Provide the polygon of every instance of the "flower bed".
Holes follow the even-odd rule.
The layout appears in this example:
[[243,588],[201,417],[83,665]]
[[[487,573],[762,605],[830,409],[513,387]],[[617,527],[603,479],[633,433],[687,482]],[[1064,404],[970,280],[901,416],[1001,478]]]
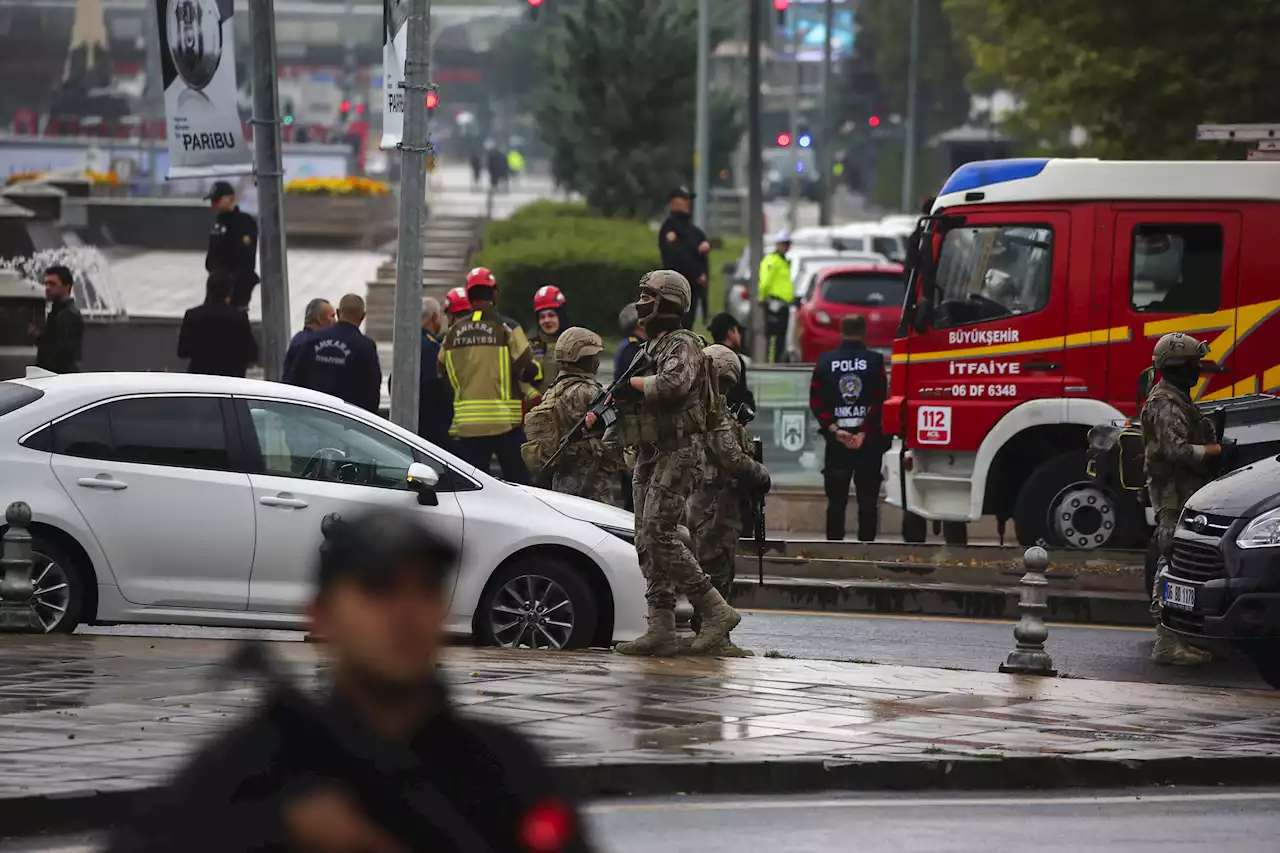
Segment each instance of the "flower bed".
[[291,238],[323,240],[327,245],[338,243],[368,248],[394,237],[396,230],[396,203],[387,184],[366,178],[305,178],[288,182],[285,188],[284,207],[286,234]]
[[350,177],[346,178],[302,178],[293,180],[287,183],[284,189],[287,194],[318,196],[351,197],[366,197],[385,196],[390,193],[390,186],[383,182],[363,177]]

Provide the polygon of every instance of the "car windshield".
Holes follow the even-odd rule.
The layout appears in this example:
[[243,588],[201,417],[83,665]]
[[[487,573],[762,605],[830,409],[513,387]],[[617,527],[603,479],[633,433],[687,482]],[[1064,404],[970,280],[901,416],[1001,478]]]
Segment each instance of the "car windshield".
[[6,415],[40,399],[44,392],[26,385],[6,381],[0,383],[0,417]]
[[837,304],[869,306],[874,305],[896,305],[902,302],[905,291],[903,275],[894,273],[839,273],[827,277],[822,283],[821,296],[824,301]]

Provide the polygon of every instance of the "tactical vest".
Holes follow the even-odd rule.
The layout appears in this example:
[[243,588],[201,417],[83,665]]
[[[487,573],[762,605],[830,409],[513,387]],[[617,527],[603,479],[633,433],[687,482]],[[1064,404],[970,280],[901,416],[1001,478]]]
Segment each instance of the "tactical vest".
[[[1198,445],[1211,444],[1216,438],[1213,425],[1200,409],[1183,393],[1161,381],[1152,390],[1147,400],[1148,408],[1152,400],[1161,397],[1168,399],[1186,413],[1190,426],[1189,443]],[[1148,477],[1166,480],[1174,476],[1201,475],[1198,471],[1178,471],[1173,464],[1157,455],[1161,437],[1158,432],[1162,425],[1153,421],[1144,409],[1141,419],[1145,442],[1145,464]]]
[[562,438],[555,414],[557,400],[565,390],[578,383],[584,382],[596,384],[594,378],[581,374],[563,374],[547,389],[540,402],[530,410],[525,419],[524,428],[526,441],[521,448],[522,458],[532,473],[538,473],[555,451]]
[[664,350],[681,336],[687,336],[698,343],[698,351],[702,364],[698,375],[688,393],[680,399],[658,403],[643,399],[627,400],[619,404],[621,417],[616,427],[618,442],[625,447],[652,443],[662,450],[673,450],[687,445],[692,436],[707,433],[716,427],[724,414],[723,399],[716,393],[710,378],[715,375],[711,357],[701,352],[704,344],[703,339],[689,330],[679,329],[648,345],[655,364],[660,363],[665,354]]

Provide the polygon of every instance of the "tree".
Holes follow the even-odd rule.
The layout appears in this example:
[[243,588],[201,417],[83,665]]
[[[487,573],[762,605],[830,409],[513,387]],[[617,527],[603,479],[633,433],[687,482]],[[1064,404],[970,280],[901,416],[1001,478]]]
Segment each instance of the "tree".
[[977,71],[974,80],[1001,80],[1022,104],[1009,122],[1010,129],[1056,148],[1066,148],[1066,135],[1075,126],[1089,133],[1084,153],[1112,158],[1200,158],[1222,156],[1215,144],[1193,142],[1196,123],[1280,121],[1280,55],[1275,46],[1276,21],[1280,21],[1280,0],[1210,3],[1199,0],[1170,0],[1157,6],[1102,0],[1058,0],[1051,4],[1034,4],[1016,0],[945,0],[948,13],[971,49]]

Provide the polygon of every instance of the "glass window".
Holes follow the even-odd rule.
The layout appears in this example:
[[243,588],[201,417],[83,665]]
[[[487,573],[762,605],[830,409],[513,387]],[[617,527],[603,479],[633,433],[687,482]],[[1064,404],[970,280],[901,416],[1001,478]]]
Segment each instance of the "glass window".
[[406,490],[408,466],[416,460],[413,448],[393,437],[351,418],[325,410],[296,404],[262,401],[247,401],[262,459],[262,474]]
[[7,381],[0,383],[0,417],[38,400],[43,397],[44,392],[26,385]]
[[1131,303],[1135,311],[1159,313],[1212,313],[1218,310],[1220,304],[1224,248],[1223,228],[1216,224],[1145,224],[1134,227],[1132,242],[1132,258]]
[[901,242],[897,237],[887,236],[877,236],[872,238],[872,251],[876,252],[893,261],[900,261],[906,256]]
[[112,443],[117,461],[168,466],[217,470],[230,470],[230,463],[220,399],[205,397],[155,397],[121,400],[103,406],[110,418]]
[[111,460],[116,459],[111,436],[111,425],[105,406],[97,406],[54,424],[53,433],[52,452],[57,454],[78,457]]
[[1042,310],[1048,303],[1052,279],[1052,229],[1046,226],[979,226],[957,228],[946,232],[938,262],[936,280],[939,303],[935,326],[942,328],[992,320]]
[[822,299],[828,302],[846,305],[873,306],[899,305],[904,301],[905,289],[902,275],[842,273],[829,276],[822,283]]

